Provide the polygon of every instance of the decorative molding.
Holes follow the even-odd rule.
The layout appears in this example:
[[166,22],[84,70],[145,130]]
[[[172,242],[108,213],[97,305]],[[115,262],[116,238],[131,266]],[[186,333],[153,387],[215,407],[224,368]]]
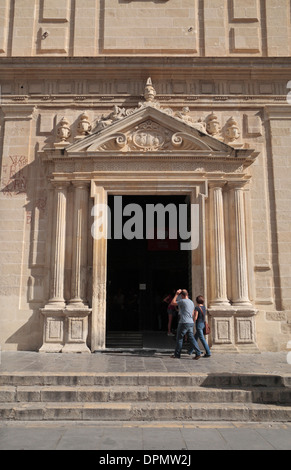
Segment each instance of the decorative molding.
[[58,23],[56,22],[69,22],[70,9],[69,0],[43,0],[39,2],[41,7],[40,13],[41,22]]
[[230,21],[233,22],[245,23],[254,22],[259,22],[259,9],[258,0],[252,0],[251,2],[247,2],[240,0],[229,0],[229,5],[228,5],[230,16]]

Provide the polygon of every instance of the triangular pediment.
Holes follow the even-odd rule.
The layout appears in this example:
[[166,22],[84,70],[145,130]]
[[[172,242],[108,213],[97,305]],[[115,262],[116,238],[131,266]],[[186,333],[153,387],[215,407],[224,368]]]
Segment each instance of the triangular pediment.
[[71,154],[80,153],[93,154],[101,152],[170,152],[176,151],[183,152],[188,151],[210,153],[216,152],[234,156],[236,149],[209,135],[201,129],[199,129],[199,123],[190,125],[164,111],[151,106],[147,106],[136,110],[127,116],[117,117],[111,121],[104,122],[104,126],[98,129],[94,133],[78,142],[71,145],[66,148],[66,153]]

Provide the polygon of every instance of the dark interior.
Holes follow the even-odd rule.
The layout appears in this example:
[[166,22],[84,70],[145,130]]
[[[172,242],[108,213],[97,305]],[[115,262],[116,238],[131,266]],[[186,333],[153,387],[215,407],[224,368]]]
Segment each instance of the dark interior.
[[[189,264],[190,252],[180,249],[180,242],[179,237],[175,240],[146,239],[145,225],[146,225],[144,216],[144,239],[108,239],[107,304],[107,331],[143,331],[147,330],[156,331],[167,329],[167,306],[163,299],[175,289],[182,288],[190,289],[191,282]],[[122,196],[122,207],[134,203],[142,207],[144,215],[146,204],[175,204],[178,211],[178,205],[187,203],[187,197],[183,196]],[[114,219],[114,196],[109,196],[109,206],[111,210],[111,219]],[[123,223],[131,218],[123,217]],[[167,227],[167,217],[165,227]]]

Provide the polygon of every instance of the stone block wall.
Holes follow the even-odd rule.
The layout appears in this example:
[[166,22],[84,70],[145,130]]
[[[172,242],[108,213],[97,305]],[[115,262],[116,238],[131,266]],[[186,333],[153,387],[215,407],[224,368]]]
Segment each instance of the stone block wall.
[[203,0],[102,0],[64,0],[60,3],[56,0],[24,0],[13,2],[9,0],[2,0],[0,7],[0,56],[25,56],[29,57],[48,56],[92,57],[102,55],[131,54],[176,54],[212,57],[259,56],[289,56],[291,51],[291,35],[290,0]]
[[258,151],[258,158],[247,171],[251,183],[245,194],[249,287],[250,299],[258,312],[256,319],[257,344],[260,350],[284,350],[291,336],[291,234],[290,191],[291,105],[286,102],[287,84],[291,77],[291,0],[74,0],[0,0],[0,173],[1,179],[0,202],[0,342],[2,349],[37,349],[42,343],[42,320],[39,312],[49,297],[50,241],[52,226],[52,195],[45,168],[39,155],[44,146],[54,146],[58,123],[65,115],[71,130],[70,143],[74,142],[80,117],[85,110],[94,131],[100,115],[110,113],[114,104],[128,108],[137,106],[147,78],[151,75],[160,103],[177,111],[187,105],[190,118],[205,120],[213,111],[217,116],[223,133],[229,119],[232,115],[240,128],[240,142]]

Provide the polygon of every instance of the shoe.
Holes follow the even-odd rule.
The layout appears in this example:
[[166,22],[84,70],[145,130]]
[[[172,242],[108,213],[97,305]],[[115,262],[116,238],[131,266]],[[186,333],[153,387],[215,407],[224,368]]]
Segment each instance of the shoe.
[[210,355],[206,354],[202,357],[207,358],[211,357],[211,353]]
[[197,360],[201,358],[201,355],[196,355],[193,359],[193,360]]
[[167,336],[176,336],[172,333],[167,333]]
[[170,356],[171,358],[180,359],[180,356],[175,356],[174,354]]

